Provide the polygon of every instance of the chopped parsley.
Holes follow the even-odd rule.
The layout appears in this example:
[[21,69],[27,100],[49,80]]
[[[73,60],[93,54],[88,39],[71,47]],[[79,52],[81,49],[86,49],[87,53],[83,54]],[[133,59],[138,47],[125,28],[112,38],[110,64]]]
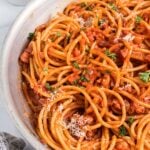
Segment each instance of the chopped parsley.
[[84,2],[82,2],[81,4],[80,2],[80,7],[83,8],[87,6],[88,5]]
[[132,125],[133,121],[134,123],[134,118],[132,117],[130,117],[127,121],[128,124],[131,125]]
[[88,5],[86,4],[88,3],[83,2],[81,4],[80,2],[80,7],[83,8],[85,8],[85,10],[92,11],[93,10],[92,6]]
[[86,29],[87,28],[83,27],[79,29],[82,31],[85,31]]
[[53,36],[51,39],[51,42],[54,42],[55,40],[55,38]]
[[42,70],[46,73],[48,73],[48,68],[46,67]]
[[89,82],[89,81],[83,74],[80,78],[81,81],[84,82]]
[[142,18],[143,17],[137,16],[136,15],[135,22],[138,24],[141,22]]
[[126,136],[128,133],[125,127],[125,126],[122,125],[119,129],[119,135],[122,136]]
[[111,71],[109,70],[105,70],[106,75],[107,74],[111,74]]
[[35,33],[29,33],[28,37],[28,41],[29,39],[30,41],[34,39],[35,35]]
[[91,11],[93,10],[92,5],[91,7],[90,5],[86,7],[86,10]]
[[46,83],[45,86],[47,90],[52,91],[53,90],[52,86],[48,83]]
[[66,37],[66,39],[69,43],[70,37],[71,39],[71,34],[69,32]]
[[74,85],[78,85],[79,84],[79,80],[77,79],[78,80],[74,80],[73,83]]
[[108,50],[110,49],[106,49],[105,54],[106,55],[110,58],[114,60],[116,60],[117,56],[116,57],[116,53],[113,53]]
[[60,32],[56,32],[56,36],[59,37],[61,37],[61,33]]
[[90,49],[88,45],[86,45],[85,52],[88,53],[90,52]]
[[78,86],[78,87],[84,89],[86,87],[79,85]]
[[145,71],[147,72],[143,72],[139,73],[139,77],[142,81],[146,83],[150,81],[150,71]]
[[79,64],[75,61],[74,60],[73,65],[76,69],[80,69]]
[[101,26],[105,23],[105,19],[101,19],[100,21],[99,19],[98,25]]
[[83,70],[83,74],[89,74],[89,70],[87,68]]
[[113,3],[109,3],[109,5],[111,8],[112,9],[115,11],[119,10],[118,9],[117,6]]

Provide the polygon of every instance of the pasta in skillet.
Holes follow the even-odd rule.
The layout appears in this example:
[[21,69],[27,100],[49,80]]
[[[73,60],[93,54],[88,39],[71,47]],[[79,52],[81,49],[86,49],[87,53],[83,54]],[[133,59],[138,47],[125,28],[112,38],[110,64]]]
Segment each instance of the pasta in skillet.
[[27,101],[33,111],[32,119],[34,119],[34,125],[37,133],[43,142],[55,150],[140,150],[150,150],[150,0],[145,0],[80,0],[69,4],[64,10],[65,11],[46,23],[37,27],[34,33],[30,33],[29,37],[30,41],[27,47],[20,56],[20,63],[22,75],[22,88]]

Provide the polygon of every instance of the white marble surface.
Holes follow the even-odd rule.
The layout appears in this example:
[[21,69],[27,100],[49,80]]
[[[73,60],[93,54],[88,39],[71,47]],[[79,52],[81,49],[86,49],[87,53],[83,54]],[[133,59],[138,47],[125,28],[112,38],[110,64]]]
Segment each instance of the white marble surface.
[[[3,48],[2,48],[4,41],[5,37],[6,37],[9,30],[12,24],[19,13],[23,10],[24,6],[16,6],[9,3],[8,2],[7,0],[0,0],[0,55],[2,54]],[[10,118],[8,113],[7,112],[6,108],[4,104],[5,104],[5,99],[3,99],[3,96],[1,92],[0,94],[0,132],[7,132],[16,136],[21,137],[21,134],[20,136],[19,132],[14,125],[11,118]]]

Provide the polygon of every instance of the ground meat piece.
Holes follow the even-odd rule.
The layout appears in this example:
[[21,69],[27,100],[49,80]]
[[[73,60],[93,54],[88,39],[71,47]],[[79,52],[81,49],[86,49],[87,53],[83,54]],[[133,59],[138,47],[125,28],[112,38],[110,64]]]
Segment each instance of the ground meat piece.
[[121,56],[124,60],[124,57],[125,59],[128,54],[128,50],[129,49],[125,48],[121,50],[120,51]]
[[80,115],[76,116],[76,117],[78,121],[77,121],[79,126],[82,127],[86,125],[90,125],[94,122],[94,118],[92,116],[88,115],[83,115],[81,116]]
[[105,74],[102,80],[102,86],[106,88],[109,88],[110,82],[110,75],[109,74]]
[[130,149],[129,145],[126,141],[122,140],[118,142],[117,142],[115,147],[114,150],[130,150]]
[[143,61],[145,60],[145,55],[141,52],[137,51],[133,51],[131,55],[131,58],[136,60]]
[[68,76],[68,81],[72,84],[73,84],[80,78],[78,74],[76,73],[74,73]]
[[117,99],[113,99],[111,104],[112,108],[118,111],[122,110],[121,109],[121,106],[118,100]]
[[24,63],[29,63],[29,60],[32,50],[31,46],[29,44],[29,47],[24,50],[20,57],[20,60]]
[[87,36],[91,42],[94,42],[96,40],[97,41],[101,41],[97,43],[99,43],[103,41],[104,41],[104,37],[103,33],[100,29],[94,28],[89,28],[86,32]]
[[86,140],[90,140],[95,136],[96,132],[96,130],[91,130],[93,131],[87,131],[86,136]]
[[84,121],[85,119],[86,124],[90,125],[94,122],[94,118],[93,117],[89,115],[84,115],[86,116],[83,116]]
[[134,39],[133,42],[136,44],[141,44],[143,42],[144,38],[144,37],[138,34],[137,34]]
[[25,63],[29,63],[29,59],[30,55],[28,52],[24,51],[20,57],[20,60]]
[[80,56],[81,53],[79,49],[75,48],[73,52],[73,56],[76,57]]
[[146,109],[145,107],[140,105],[137,103],[133,103],[131,106],[130,110],[132,110],[129,112],[135,112],[133,113],[141,114],[145,113]]
[[[113,110],[119,111],[121,113],[122,110],[121,105],[117,99],[113,99],[111,105]],[[131,106],[128,100],[124,99],[125,106],[127,111],[129,111]]]
[[149,63],[150,63],[150,55],[146,55],[145,57],[145,61]]

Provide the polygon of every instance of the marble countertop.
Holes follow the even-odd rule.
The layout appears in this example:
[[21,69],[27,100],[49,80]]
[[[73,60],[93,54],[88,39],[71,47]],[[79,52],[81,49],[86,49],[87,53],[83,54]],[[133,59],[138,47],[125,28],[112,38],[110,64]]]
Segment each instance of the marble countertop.
[[[0,0],[0,52],[1,54],[3,50],[2,48],[5,38],[6,37],[8,32],[11,27],[12,24],[17,16],[24,8],[24,6],[16,6],[11,4],[6,0]],[[14,135],[15,136],[21,137],[21,136],[12,121],[7,112],[7,110],[4,105],[5,98],[4,100],[3,97],[2,93],[0,93],[0,132],[7,132]]]

